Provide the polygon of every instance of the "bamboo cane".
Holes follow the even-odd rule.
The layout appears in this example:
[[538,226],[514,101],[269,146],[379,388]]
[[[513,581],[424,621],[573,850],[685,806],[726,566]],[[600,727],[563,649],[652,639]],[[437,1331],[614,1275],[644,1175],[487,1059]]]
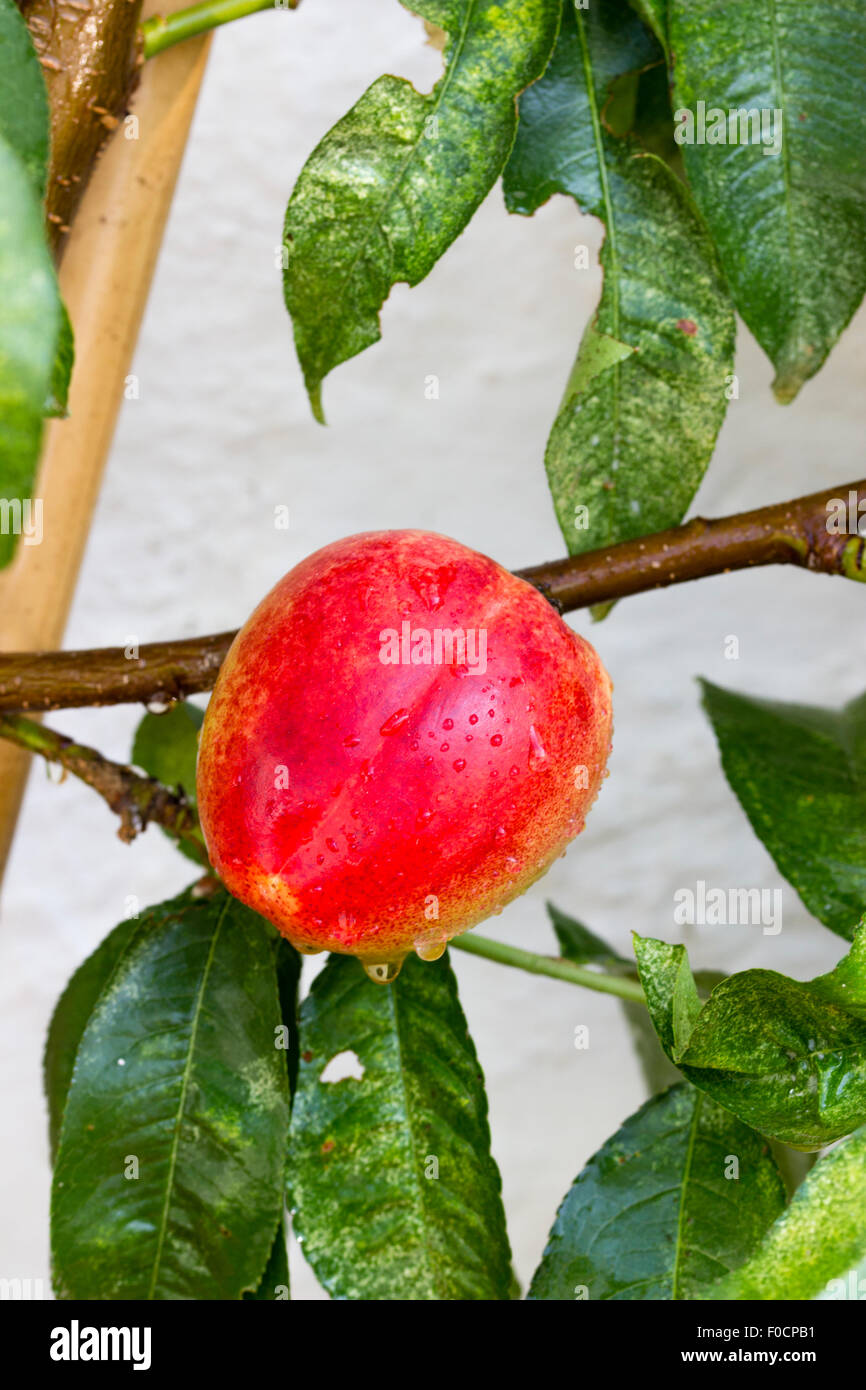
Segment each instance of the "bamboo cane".
[[[76,364],[71,383],[68,418],[49,422],[34,495],[43,501],[43,539],[39,545],[20,544],[14,561],[0,576],[0,650],[40,650],[57,648],[61,643],[124,388],[204,70],[210,35],[179,45],[146,64],[131,109],[139,124],[121,128],[102,154],[77,215],[61,264],[61,287],[76,332]],[[29,756],[5,741],[0,748],[0,881],[7,860],[27,776]],[[170,0],[160,11],[177,9],[186,0]],[[145,4],[145,15],[157,6]]]

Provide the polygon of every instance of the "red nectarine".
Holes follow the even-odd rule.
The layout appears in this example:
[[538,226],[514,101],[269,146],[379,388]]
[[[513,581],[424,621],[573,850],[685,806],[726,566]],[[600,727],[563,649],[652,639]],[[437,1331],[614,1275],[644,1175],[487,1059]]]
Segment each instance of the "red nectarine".
[[202,728],[197,781],[202,825],[213,865],[233,894],[268,919],[303,952],[325,949],[358,955],[373,978],[392,979],[407,951],[434,960],[452,937],[498,911],[539,877],[579,831],[604,775],[611,734],[610,681],[593,647],[571,631],[538,590],[485,557],[448,538],[413,530],[356,535],[324,547],[289,572],[260,604],[236,638],[220,673]]

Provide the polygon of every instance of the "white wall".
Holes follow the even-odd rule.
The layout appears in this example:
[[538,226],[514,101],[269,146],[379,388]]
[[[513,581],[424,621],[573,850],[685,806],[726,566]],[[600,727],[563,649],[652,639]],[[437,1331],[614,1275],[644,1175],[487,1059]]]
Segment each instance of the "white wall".
[[[598,295],[599,275],[572,270],[575,242],[599,245],[600,227],[559,198],[530,220],[506,217],[497,187],[458,243],[419,288],[395,290],[384,314],[385,340],[326,381],[327,430],[310,420],[274,258],[287,194],[314,143],[382,71],[431,84],[440,59],[422,40],[420,22],[385,0],[308,0],[298,11],[258,15],[218,33],[135,362],[141,397],[124,407],[65,645],[82,647],[205,633],[239,624],[280,575],[308,552],[341,535],[370,528],[415,526],[444,531],[515,568],[563,553],[542,470],[543,445],[580,335]],[[692,678],[698,674],[756,693],[835,705],[864,686],[863,590],[852,584],[782,569],[729,576],[627,600],[598,628],[582,613],[570,620],[596,644],[614,679],[616,725],[611,773],[584,835],[542,883],[484,930],[533,949],[552,948],[542,902],[549,896],[627,952],[632,928],[674,940],[673,892],[702,878],[712,885],[783,888],[785,929],[775,938],[748,927],[686,929],[696,962],[731,969],[761,964],[806,976],[831,967],[844,946],[806,913],[751,832],[723,778]],[[81,784],[49,782],[41,765],[32,774],[0,913],[0,1275],[47,1278],[49,1174],[40,1075],[41,1042],[55,999],[72,970],[123,915],[126,897],[160,901],[190,881],[190,870],[155,828],[128,849],[119,843],[111,813]],[[644,1097],[617,1002],[454,952],[463,1001],[487,1076],[493,1133],[519,1275],[526,1282],[540,1254],[557,1205],[578,1168]],[[770,366],[744,330],[738,347],[740,399],[733,403],[696,510],[717,515],[846,481],[862,472],[862,384],[866,315],[860,314],[819,378],[787,409],[772,403]],[[140,710],[57,713],[53,725],[125,758]],[[322,1297],[302,1259],[294,1258],[295,1296]],[[583,1022],[592,1030],[589,1052],[574,1050],[574,1028]],[[273,507],[290,506],[292,529],[274,530]],[[441,377],[440,400],[423,395],[428,373]],[[728,634],[739,637],[740,661],[723,659]]]

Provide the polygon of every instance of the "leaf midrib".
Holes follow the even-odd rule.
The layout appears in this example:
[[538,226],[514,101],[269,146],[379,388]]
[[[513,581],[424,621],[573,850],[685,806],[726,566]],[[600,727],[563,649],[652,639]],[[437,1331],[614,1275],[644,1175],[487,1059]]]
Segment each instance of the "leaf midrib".
[[436,1265],[428,1237],[425,1196],[421,1182],[417,1148],[411,1114],[411,1108],[403,1056],[403,1044],[400,1031],[400,1022],[396,988],[390,983],[386,987],[389,997],[389,1006],[397,1052],[397,1064],[402,1096],[402,1105],[408,1139],[410,1166],[416,1194],[417,1202],[421,1215],[424,1259],[428,1270],[431,1290],[437,1294]]
[[[416,155],[423,135],[419,133],[399,167],[397,174],[387,188],[380,204],[372,209],[367,231],[359,244],[356,254],[349,264],[339,284],[335,286],[334,298],[342,300],[346,288],[351,281],[358,265],[365,253],[374,230],[381,227],[382,220],[389,208],[398,188],[403,181],[408,167]],[[454,54],[446,52],[447,63],[441,79],[425,100],[429,102],[433,98],[430,110],[425,120],[438,112],[458,67],[470,25],[474,15],[477,0],[468,0],[464,23],[454,41]],[[422,96],[409,80],[403,79],[416,95]]]
[[[610,279],[612,322],[611,336],[620,342],[620,296],[619,283],[620,269],[614,212],[608,180],[603,138],[595,91],[593,68],[581,10],[575,6],[574,10],[581,52],[588,103],[593,127],[593,140],[596,151],[608,244],[611,256]],[[620,435],[621,364],[618,360],[612,365],[613,381],[613,456],[616,460]],[[607,507],[607,538],[613,535],[613,505]],[[611,494],[617,491],[617,480],[610,476]],[[602,296],[608,284],[608,277],[606,273]],[[611,475],[616,471],[611,467]]]
[[697,1089],[694,1093],[694,1106],[689,1131],[685,1160],[680,1188],[681,1194],[673,1258],[672,1283],[672,1300],[676,1301],[680,1298],[681,1278],[681,1266],[685,1256],[685,1222],[687,1189],[689,1185],[699,1122],[703,1101],[702,1095]]
[[199,982],[191,1023],[190,1036],[182,1079],[180,1096],[174,1126],[165,1191],[165,1197],[158,1235],[151,1282],[147,1295],[148,1301],[153,1299],[159,1273],[166,1233],[183,1118],[189,1081],[196,1047],[198,1029],[205,990],[215,954],[216,945],[232,899],[227,895],[214,928],[208,953]]

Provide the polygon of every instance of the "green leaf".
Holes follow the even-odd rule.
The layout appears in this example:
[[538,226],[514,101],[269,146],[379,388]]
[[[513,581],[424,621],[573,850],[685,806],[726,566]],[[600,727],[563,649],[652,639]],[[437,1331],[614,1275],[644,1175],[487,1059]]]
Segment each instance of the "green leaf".
[[866,1256],[866,1128],[862,1128],[818,1161],[752,1257],[705,1295],[713,1299],[744,1300],[806,1300],[816,1297],[830,1280],[841,1277]]
[[47,1036],[43,1065],[44,1087],[49,1110],[49,1136],[52,1162],[56,1156],[65,1106],[78,1048],[83,1034],[97,1001],[111,978],[130,941],[138,929],[137,919],[130,919],[119,924],[73,974],[54,1011]]
[[43,410],[46,416],[65,417],[67,413],[69,386],[74,362],[75,352],[73,330],[66,308],[61,301],[61,323],[57,345],[49,393]]
[[757,1134],[692,1087],[681,1083],[646,1102],[592,1158],[575,1181],[559,1209],[544,1255],[528,1293],[529,1300],[691,1300],[708,1284],[746,1259],[784,1206],[784,1187],[768,1148]]
[[44,196],[50,141],[50,109],[42,71],[26,22],[14,0],[0,0],[0,134],[10,145],[21,161],[39,200]]
[[632,7],[645,23],[653,32],[662,46],[666,48],[666,22],[667,0],[631,0]]
[[702,681],[703,703],[718,741],[723,770],[757,834],[773,858],[780,872],[793,884],[808,910],[833,931],[850,941],[855,925],[866,908],[866,695],[859,697],[838,711],[762,700],[738,694]]
[[[695,142],[682,144],[688,180],[715,240],[740,313],[775,366],[774,392],[781,402],[791,401],[805,382],[817,372],[866,292],[866,174],[862,153],[866,140],[866,111],[861,94],[866,58],[866,9],[847,0],[743,0],[733,7],[714,0],[669,0],[668,19],[675,107],[697,118],[701,100],[711,128],[710,111],[719,111],[718,131],[726,143],[697,143],[700,132],[695,118]],[[766,122],[764,145],[750,118],[737,116],[735,132],[728,119],[729,112],[753,112]],[[690,134],[683,123],[678,140]]]
[[561,911],[554,904],[547,902],[546,908],[557,937],[563,957],[578,965],[597,964],[619,973],[635,974],[634,962],[618,954],[605,942],[582,923]]
[[[292,1122],[289,1156],[290,1207],[306,1256],[322,1285],[339,1300],[508,1300],[511,1286],[510,1256],[497,1167],[491,1155],[483,1077],[458,999],[456,983],[447,959],[427,964],[410,955],[393,985],[373,984],[353,957],[332,956],[301,1008],[301,1064]],[[355,1060],[345,1079],[329,1079],[328,1064],[347,1053]]]
[[517,93],[542,71],[553,44],[559,17],[559,0],[411,0],[406,7],[450,33],[443,76],[429,95],[421,94],[405,79],[382,76],[321,142],[306,163],[287,207],[284,238],[288,258],[284,278],[286,303],[294,325],[296,347],[315,416],[322,421],[321,382],[333,368],[380,339],[379,310],[396,282],[419,283],[462,231],[502,170],[515,134]]
[[280,1021],[275,972],[275,942],[269,926],[222,891],[201,898],[190,892],[149,911],[135,924],[83,1030],[68,1094],[54,1176],[52,1203],[53,1268],[58,1297],[78,1299],[237,1299],[259,1285],[281,1210],[288,1111],[285,1052],[274,1046]]
[[285,1223],[284,1216],[281,1215],[269,1258],[260,1282],[255,1291],[248,1291],[243,1294],[243,1299],[249,1301],[286,1301],[289,1296],[289,1270]]
[[52,379],[56,348],[61,322],[61,306],[53,268],[44,233],[42,208],[28,169],[5,138],[0,133],[0,186],[4,190],[0,215],[0,568],[11,560],[19,534],[35,526],[33,517],[27,515],[42,433],[42,418]]
[[688,1002],[678,1008],[687,1023],[677,1032],[677,991],[688,996],[688,962],[684,948],[635,936],[635,953],[651,1016],[667,1054],[691,1082],[754,1128],[795,1148],[809,1150],[826,1146],[866,1123],[866,922],[859,927],[849,954],[833,971],[810,982],[799,982],[773,971],[758,968],[733,975],[718,984],[695,1016]]
[[623,0],[609,0],[584,12],[565,0],[560,38],[544,77],[521,96],[518,135],[503,178],[508,210],[529,215],[556,192],[572,195],[584,211],[600,217],[607,228],[601,258],[605,280],[596,316],[586,331],[546,450],[546,466],[556,512],[569,552],[577,553],[670,526],[681,521],[706,470],[725,411],[734,349],[734,315],[712,242],[687,190],[663,162],[633,142],[615,137],[605,128],[605,108],[614,82],[661,59],[657,43]]
[[[204,716],[199,708],[188,702],[180,702],[164,714],[146,713],[137,727],[132,750],[132,762],[164,785],[185,795],[194,809],[196,805],[196,764],[199,732]],[[193,848],[175,840],[169,836],[183,855],[196,863],[201,862]]]

